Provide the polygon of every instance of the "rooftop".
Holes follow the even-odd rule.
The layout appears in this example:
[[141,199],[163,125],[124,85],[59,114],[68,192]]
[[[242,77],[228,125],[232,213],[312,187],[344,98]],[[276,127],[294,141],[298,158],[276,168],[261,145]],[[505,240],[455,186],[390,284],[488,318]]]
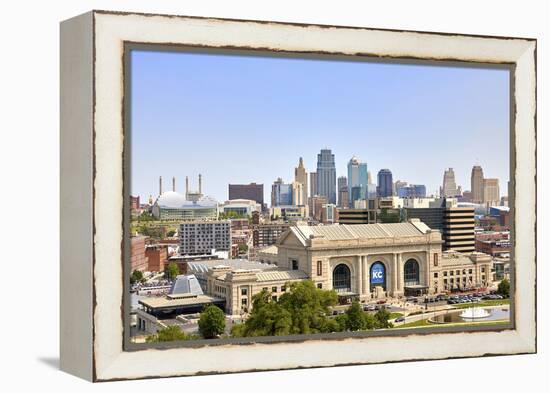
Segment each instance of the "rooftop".
[[149,297],[138,300],[139,304],[152,308],[166,308],[181,307],[197,305],[202,304],[208,304],[223,301],[223,299],[218,298],[206,295],[195,295],[195,296],[171,298],[167,297]]
[[300,279],[304,279],[309,278],[305,272],[298,270],[276,270],[274,271],[266,271],[260,272],[256,274],[257,281],[261,282],[268,281],[295,280]]
[[297,226],[289,228],[305,245],[305,241],[313,237],[323,237],[328,240],[333,240],[374,239],[411,237],[425,235],[431,230],[428,226],[419,220],[414,219],[406,223],[368,224],[347,225],[345,224],[321,225],[317,226]]
[[215,267],[220,267],[222,266],[231,268],[233,270],[257,270],[261,271],[266,270],[274,270],[278,268],[275,265],[252,261],[245,259],[220,259],[218,260],[192,261],[188,262],[187,267],[189,273],[205,273]]

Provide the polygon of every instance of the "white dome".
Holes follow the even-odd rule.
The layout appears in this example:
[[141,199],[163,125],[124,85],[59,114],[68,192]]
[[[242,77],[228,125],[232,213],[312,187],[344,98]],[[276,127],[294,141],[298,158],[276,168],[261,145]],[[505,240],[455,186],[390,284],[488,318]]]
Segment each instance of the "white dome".
[[200,198],[197,202],[186,200],[184,195],[173,191],[167,191],[157,198],[156,204],[160,207],[173,209],[190,208],[215,207],[217,206],[217,201],[213,198],[208,196],[204,196]]
[[187,202],[184,195],[173,191],[167,191],[160,195],[157,200],[156,204],[161,207],[170,208],[181,208]]

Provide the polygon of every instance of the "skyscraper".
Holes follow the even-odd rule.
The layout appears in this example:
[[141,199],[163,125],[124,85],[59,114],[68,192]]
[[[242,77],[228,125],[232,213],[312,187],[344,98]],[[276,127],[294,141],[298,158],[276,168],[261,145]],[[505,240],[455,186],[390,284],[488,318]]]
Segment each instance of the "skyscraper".
[[296,181],[292,183],[292,205],[297,206],[303,206],[307,205],[307,199],[303,199],[304,197],[304,186],[301,182]]
[[343,187],[347,187],[347,177],[345,176],[339,176],[337,180],[338,190],[339,190]]
[[453,168],[449,168],[444,172],[443,183],[440,193],[442,197],[454,197],[458,195],[457,187],[455,179],[455,176]]
[[278,178],[272,185],[271,200],[271,207],[278,206],[288,206],[293,204],[292,189],[292,184],[287,184],[283,183],[282,179]]
[[[363,199],[366,198],[367,191],[368,177],[367,163],[360,162],[357,157],[353,156],[350,160],[347,165],[348,173],[348,188],[350,196],[353,195],[352,189],[355,187],[360,187],[359,199]],[[354,203],[350,199],[350,204]]]
[[499,205],[500,201],[499,180],[495,178],[491,179],[487,178],[483,181],[484,188],[483,186],[483,203],[491,205]]
[[317,194],[326,197],[329,203],[336,204],[336,177],[335,158],[330,149],[322,149],[318,155],[317,162]]
[[481,166],[473,166],[471,174],[471,198],[473,203],[483,203],[484,197],[484,178],[483,171]]
[[377,195],[380,197],[385,197],[392,196],[393,192],[393,183],[392,172],[388,169],[381,169],[378,173],[377,178],[378,182],[377,189]]
[[300,199],[302,203],[296,205],[307,205],[308,191],[308,184],[307,173],[304,166],[302,157],[300,157],[298,167],[295,168],[295,182],[302,184],[301,191],[302,194]]
[[395,195],[399,196],[399,189],[408,185],[408,182],[399,180],[397,180],[394,182],[394,186],[393,190],[394,194]]
[[317,195],[317,173],[315,172],[310,172],[310,193],[309,191],[310,197]]
[[[337,179],[338,201],[338,206],[341,207],[348,207],[349,205],[349,194],[347,182],[347,177],[345,176],[341,176]],[[343,198],[347,198],[344,202]]]
[[425,185],[420,185],[410,184],[412,185],[401,186],[396,189],[396,195],[401,198],[426,198],[426,189]]
[[344,208],[348,208],[350,199],[347,185],[339,189],[338,196],[338,200],[339,206],[337,207]]

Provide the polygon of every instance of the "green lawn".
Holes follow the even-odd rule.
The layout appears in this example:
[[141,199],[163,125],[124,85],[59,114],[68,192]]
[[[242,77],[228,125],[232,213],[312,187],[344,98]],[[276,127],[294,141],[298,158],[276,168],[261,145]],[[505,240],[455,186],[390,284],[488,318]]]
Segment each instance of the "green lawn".
[[437,324],[429,323],[427,319],[416,321],[393,327],[397,329],[417,327],[438,327],[461,326],[478,326],[482,325],[484,326],[508,324],[510,321],[492,321],[472,323],[468,322],[460,323],[455,323]]
[[390,321],[391,319],[395,319],[399,317],[403,316],[403,313],[395,312],[391,312],[393,313],[390,313],[389,317]]
[[435,326],[437,325],[429,323],[427,319],[423,319],[416,321],[407,323],[397,326],[394,327],[397,328],[401,328],[418,327]]
[[510,304],[510,299],[497,299],[493,300],[486,300],[475,303],[467,303],[451,305],[454,307],[460,309],[476,307],[485,307],[502,305],[506,305]]

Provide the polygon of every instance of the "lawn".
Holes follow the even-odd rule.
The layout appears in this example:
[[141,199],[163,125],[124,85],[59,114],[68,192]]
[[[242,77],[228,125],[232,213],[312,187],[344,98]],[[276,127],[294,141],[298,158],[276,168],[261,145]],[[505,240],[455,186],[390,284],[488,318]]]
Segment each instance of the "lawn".
[[395,319],[399,317],[403,316],[403,313],[396,312],[392,312],[391,314],[390,312],[389,318],[390,320]]
[[508,324],[510,321],[492,321],[472,323],[468,322],[462,323],[455,323],[437,324],[429,323],[427,319],[417,321],[408,323],[401,325],[393,327],[399,329],[403,328],[424,327],[438,327],[461,326],[479,326],[483,325],[484,326],[497,325]]
[[416,321],[407,323],[397,326],[394,327],[397,328],[402,328],[417,327],[436,326],[438,326],[437,325],[429,323],[427,319],[423,319]]
[[451,305],[456,308],[461,309],[475,307],[486,307],[502,305],[506,305],[510,304],[510,299],[496,299],[492,300],[486,300],[475,303],[467,303]]

